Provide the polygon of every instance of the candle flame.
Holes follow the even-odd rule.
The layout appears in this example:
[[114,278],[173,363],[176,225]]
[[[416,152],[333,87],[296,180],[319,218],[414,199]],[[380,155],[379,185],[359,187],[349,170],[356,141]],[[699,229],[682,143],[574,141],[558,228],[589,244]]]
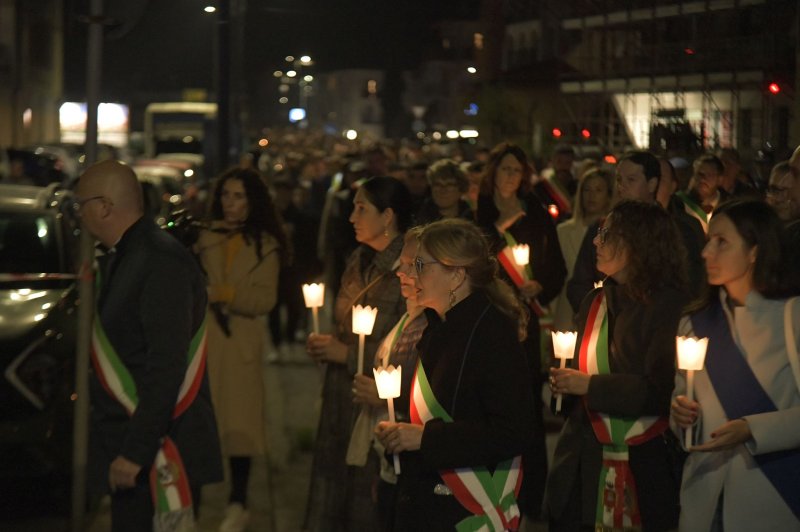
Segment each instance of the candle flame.
[[402,366],[395,367],[391,365],[385,368],[373,368],[373,372],[378,392],[379,398],[383,399],[396,398],[400,396],[401,390],[401,386]]
[[514,259],[515,263],[519,266],[524,266],[529,264],[530,256],[530,250],[529,245],[525,244],[519,244],[512,247],[512,252]]
[[324,303],[324,283],[314,283],[310,284],[303,284],[302,287],[303,294],[305,301],[305,305],[307,308],[322,307]]
[[706,354],[709,338],[704,338],[677,336],[676,343],[679,369],[686,370],[702,370],[704,366],[704,361]]
[[558,331],[551,334],[554,348],[554,354],[557,358],[564,359],[570,359],[574,358],[575,349],[577,337],[577,333],[573,331],[567,332]]
[[376,317],[378,311],[377,307],[373,308],[368,305],[364,307],[360,305],[353,306],[352,315],[352,329],[354,334],[358,334],[371,335],[372,333]]

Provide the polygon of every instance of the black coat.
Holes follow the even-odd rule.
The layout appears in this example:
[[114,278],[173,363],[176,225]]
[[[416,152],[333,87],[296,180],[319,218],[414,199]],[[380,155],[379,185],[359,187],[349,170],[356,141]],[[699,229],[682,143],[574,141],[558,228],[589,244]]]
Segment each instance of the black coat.
[[[588,408],[611,415],[631,417],[652,416],[668,416],[675,371],[675,338],[682,308],[686,301],[684,294],[671,289],[664,289],[655,293],[648,304],[630,298],[623,287],[608,279],[603,288],[593,290],[583,301],[578,318],[578,346],[580,346],[590,306],[598,290],[605,290],[608,305],[610,374],[592,376],[586,398]],[[551,519],[560,520],[566,514],[579,512],[583,525],[594,525],[598,486],[602,457],[602,445],[597,441],[583,403],[574,396],[564,395],[562,407],[567,419],[557,444],[546,490],[545,507]],[[671,462],[671,450],[665,437],[660,436],[629,449],[630,465],[636,481],[644,530],[667,530],[677,526],[680,481]],[[570,361],[573,368],[578,369],[579,360],[577,356]]]
[[108,489],[108,466],[118,454],[143,467],[137,482],[145,483],[159,446],[159,439],[169,434],[179,450],[191,484],[195,486],[223,480],[223,474],[218,436],[206,374],[196,398],[185,413],[173,421],[172,414],[185,373],[189,343],[204,319],[207,299],[204,278],[194,258],[180,243],[143,217],[127,230],[112,253],[100,258],[102,286],[98,298],[97,313],[110,342],[135,381],[139,402],[132,418],[102,387],[94,371],[90,378],[91,416],[90,470],[94,488],[101,492]]
[[[434,485],[442,482],[438,470],[472,466],[486,466],[492,472],[497,464],[522,453],[529,445],[533,424],[533,400],[524,353],[517,339],[516,325],[491,304],[483,293],[477,291],[448,311],[445,322],[434,311],[426,310],[428,325],[418,345],[419,356],[437,400],[455,421],[448,423],[440,419],[433,419],[425,424],[420,451],[400,453],[402,472],[398,479],[398,495],[396,531],[451,530],[457,522],[470,515],[453,496],[434,495]],[[467,351],[468,339],[472,333],[472,341]]]

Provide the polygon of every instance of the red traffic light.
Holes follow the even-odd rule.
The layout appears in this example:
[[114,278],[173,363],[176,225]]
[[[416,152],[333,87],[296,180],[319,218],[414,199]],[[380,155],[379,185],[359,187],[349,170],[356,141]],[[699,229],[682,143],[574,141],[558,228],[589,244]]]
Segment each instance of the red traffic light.
[[562,135],[562,131],[558,128],[553,128],[552,131],[552,136],[556,138],[560,138]]
[[591,131],[585,128],[581,130],[581,134],[583,138],[588,139],[591,137]]
[[778,94],[781,90],[780,84],[773,82],[768,85],[768,89],[770,93],[774,94]]

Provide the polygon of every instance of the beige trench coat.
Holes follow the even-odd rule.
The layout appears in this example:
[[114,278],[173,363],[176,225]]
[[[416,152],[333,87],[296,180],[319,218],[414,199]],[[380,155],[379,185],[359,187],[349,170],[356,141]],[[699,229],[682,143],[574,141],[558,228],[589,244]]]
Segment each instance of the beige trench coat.
[[277,240],[270,236],[262,237],[262,259],[258,259],[255,246],[252,242],[243,246],[233,260],[230,273],[225,274],[225,234],[204,230],[195,246],[195,250],[208,277],[208,285],[226,283],[234,286],[234,298],[226,308],[229,319],[230,337],[226,336],[211,311],[208,312],[208,373],[223,453],[229,456],[255,456],[265,453],[264,392],[262,358],[267,342],[266,316],[276,303],[278,277],[280,265]]

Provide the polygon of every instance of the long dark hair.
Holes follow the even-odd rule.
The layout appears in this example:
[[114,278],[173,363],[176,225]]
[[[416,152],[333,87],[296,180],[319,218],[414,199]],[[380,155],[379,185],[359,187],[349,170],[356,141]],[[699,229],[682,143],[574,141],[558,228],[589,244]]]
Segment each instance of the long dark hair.
[[213,220],[220,220],[224,218],[221,199],[222,191],[225,183],[232,178],[242,182],[248,202],[248,215],[241,228],[242,233],[247,243],[254,242],[258,259],[262,259],[262,237],[265,233],[275,238],[279,244],[279,251],[282,263],[289,262],[291,255],[291,250],[289,242],[283,228],[280,216],[265,185],[257,171],[251,168],[243,168],[235,167],[228,170],[217,178],[212,202],[211,215]]
[[[725,216],[731,221],[742,239],[747,250],[757,246],[756,259],[753,268],[753,289],[765,298],[778,299],[791,296],[798,292],[798,288],[793,282],[788,259],[789,255],[783,225],[774,210],[762,201],[753,199],[732,199],[720,204],[713,212],[714,217]],[[690,306],[690,310],[698,310],[718,298],[719,286],[709,286],[704,298]]]
[[678,228],[667,211],[657,204],[626,200],[617,204],[611,211],[607,219],[612,224],[606,238],[606,243],[621,244],[627,249],[628,259],[627,263],[628,275],[625,288],[633,298],[646,302],[653,293],[659,289],[669,287],[682,291],[686,291],[687,281],[687,265],[686,250]]
[[393,211],[398,232],[402,235],[409,228],[412,218],[412,202],[410,194],[406,186],[397,179],[386,176],[376,176],[365,181],[361,186],[368,201],[381,213],[390,207]]

